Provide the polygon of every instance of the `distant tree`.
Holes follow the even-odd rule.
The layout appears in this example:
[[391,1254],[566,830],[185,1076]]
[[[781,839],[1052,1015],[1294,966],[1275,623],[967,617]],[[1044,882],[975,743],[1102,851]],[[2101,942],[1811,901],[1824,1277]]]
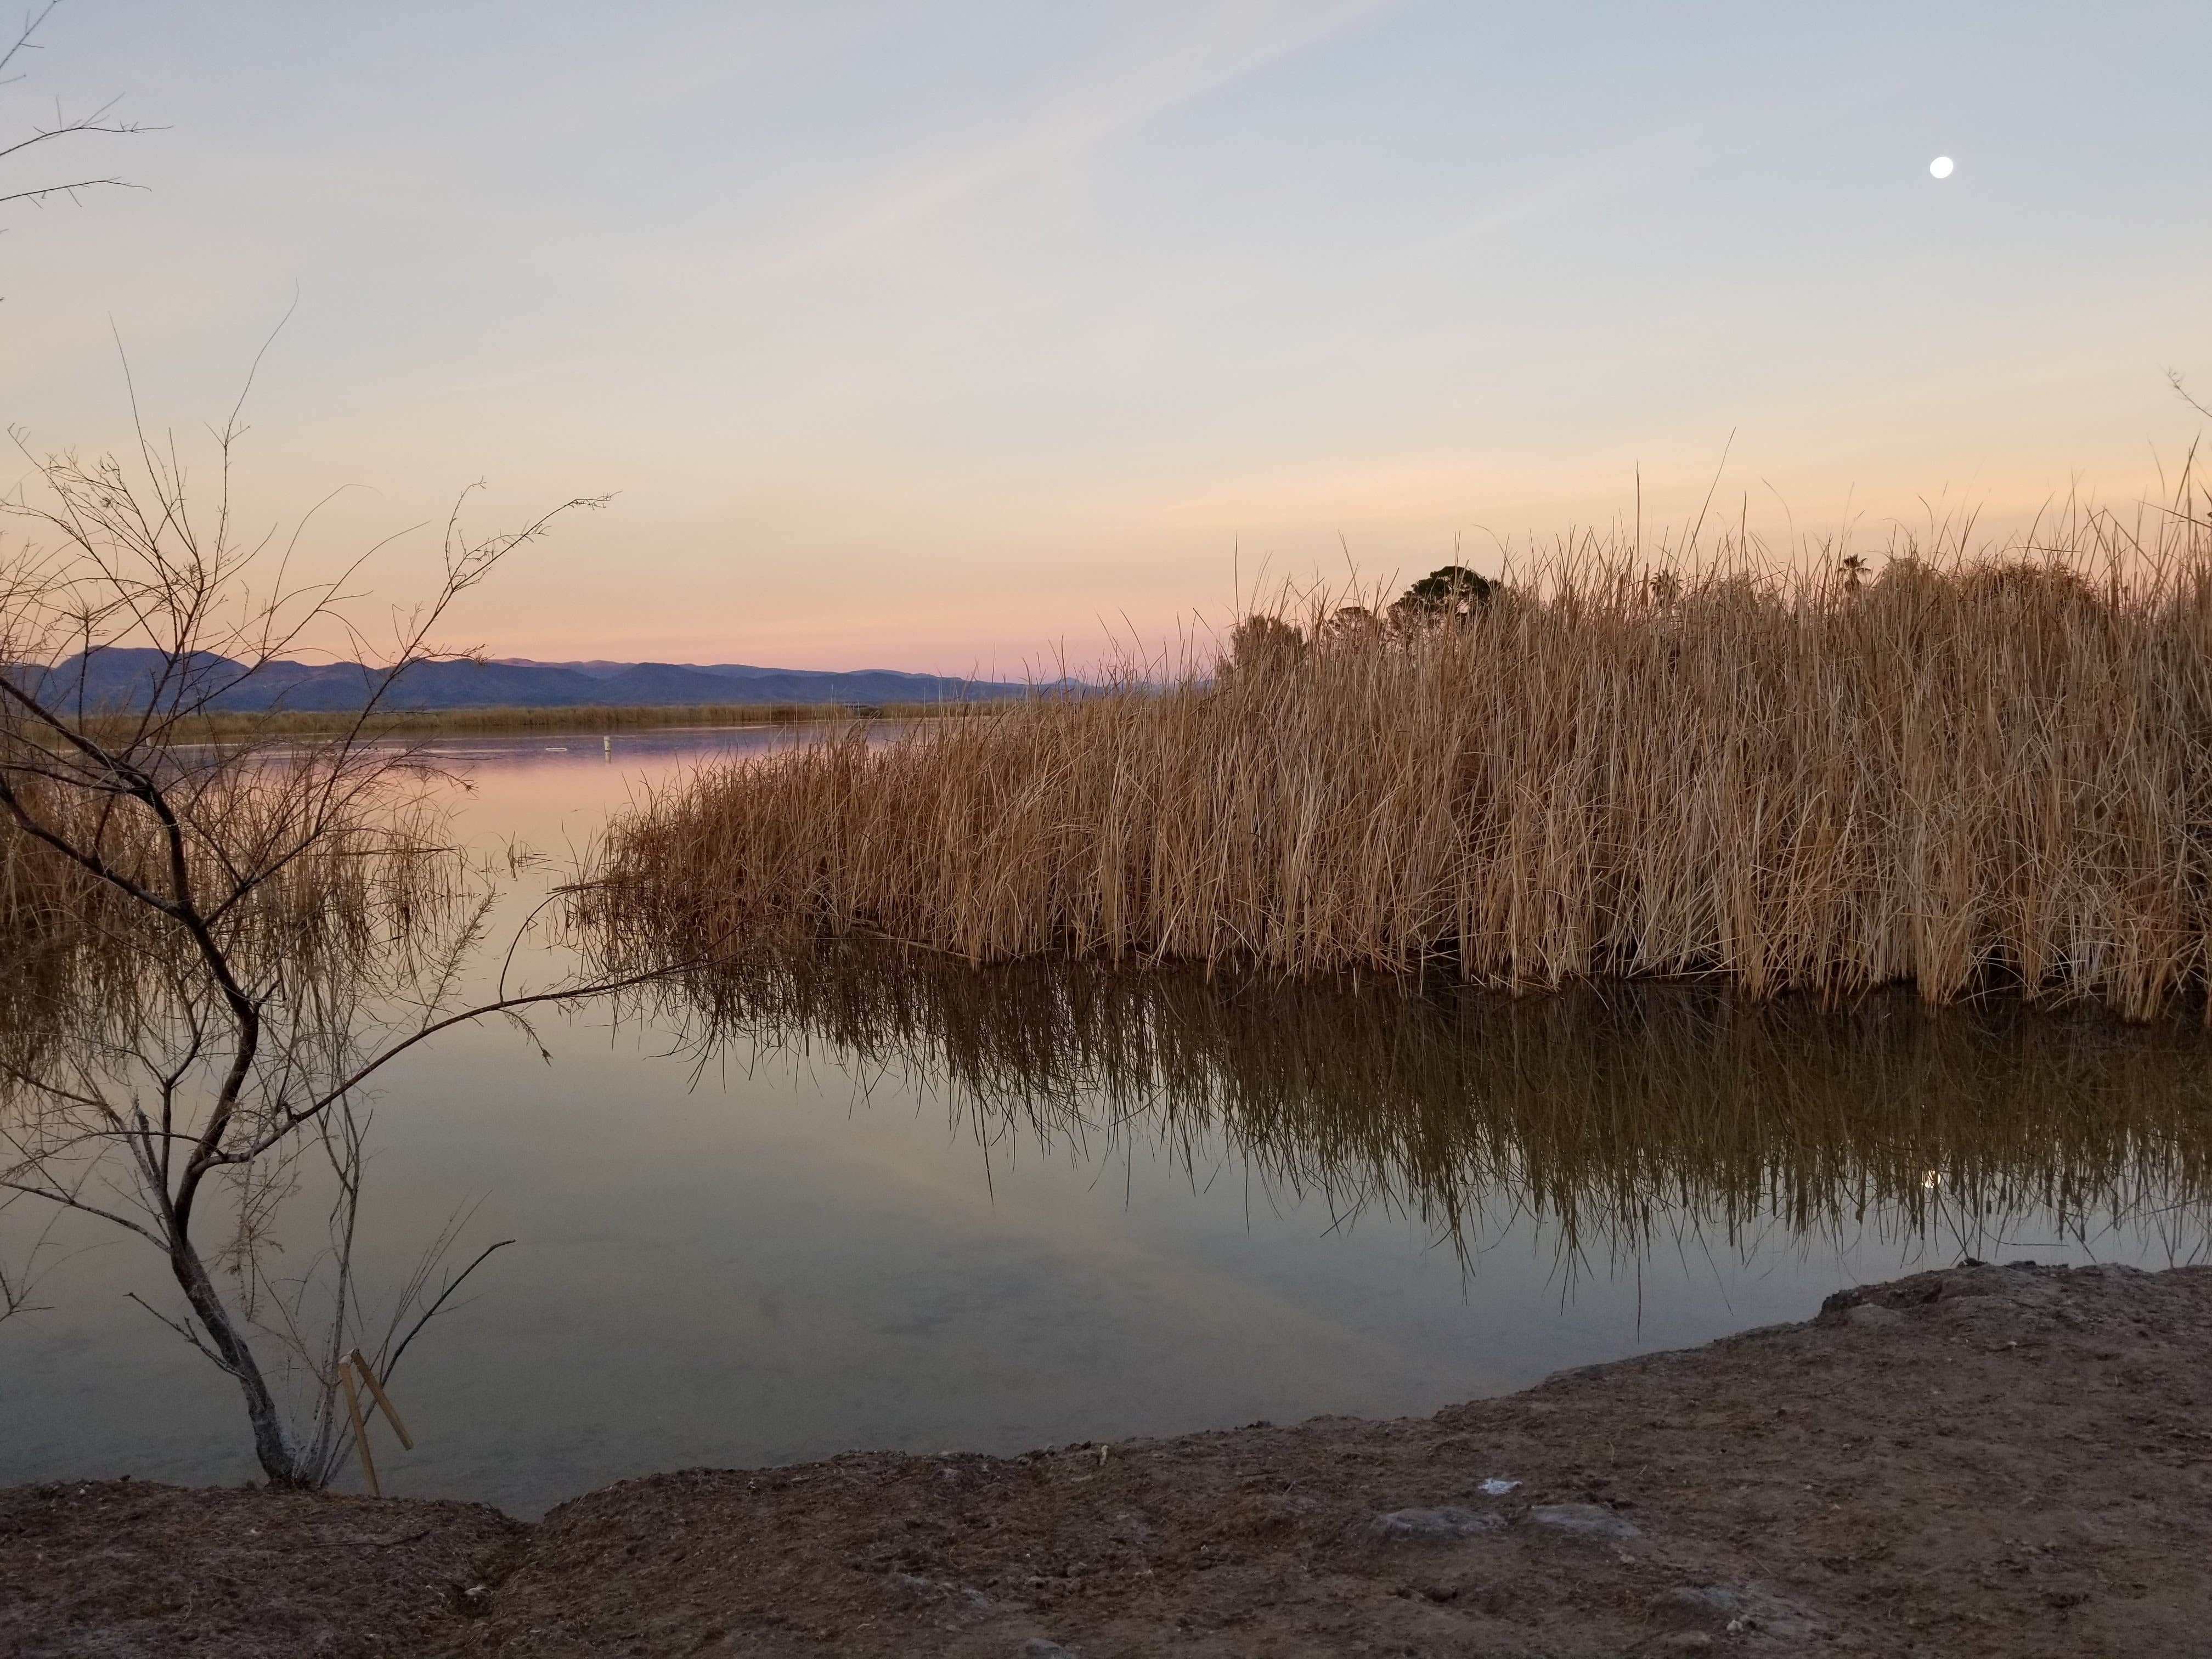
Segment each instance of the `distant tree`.
[[1413,582],[1389,608],[1390,619],[1402,626],[1425,624],[1467,617],[1492,597],[1500,585],[1459,564],[1449,564]]
[[1322,625],[1316,642],[1325,648],[1356,644],[1373,640],[1380,635],[1383,622],[1370,607],[1356,605],[1340,606]]
[[1891,554],[1881,574],[1870,587],[1889,598],[1925,600],[1941,592],[1945,586],[1944,578],[1937,568],[1912,550]]
[[2033,607],[2047,613],[2070,611],[2085,614],[2095,611],[2100,605],[2094,590],[2078,571],[2058,562],[2012,561],[1987,562],[1966,569],[1960,581],[1962,592],[1975,598],[1999,599],[2010,607]]
[[1298,628],[1275,617],[1255,614],[1243,618],[1231,632],[1229,650],[1223,665],[1224,676],[1249,675],[1277,671],[1293,665],[1304,655],[1307,640]]
[[1871,568],[1869,561],[1863,556],[1854,554],[1845,556],[1840,559],[1838,568],[1847,590],[1855,592],[1860,588]]

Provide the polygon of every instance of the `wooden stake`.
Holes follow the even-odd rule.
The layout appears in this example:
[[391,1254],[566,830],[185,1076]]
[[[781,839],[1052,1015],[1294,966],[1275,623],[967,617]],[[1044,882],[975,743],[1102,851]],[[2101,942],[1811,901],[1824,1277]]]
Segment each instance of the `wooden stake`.
[[382,1494],[372,1456],[365,1423],[360,1405],[359,1396],[349,1365],[341,1363],[340,1374],[361,1462],[372,1495],[380,1498]]
[[404,1448],[411,1451],[414,1445],[409,1432],[392,1404],[379,1382],[365,1357],[357,1348],[349,1352],[349,1357],[371,1395],[377,1408],[382,1411]]

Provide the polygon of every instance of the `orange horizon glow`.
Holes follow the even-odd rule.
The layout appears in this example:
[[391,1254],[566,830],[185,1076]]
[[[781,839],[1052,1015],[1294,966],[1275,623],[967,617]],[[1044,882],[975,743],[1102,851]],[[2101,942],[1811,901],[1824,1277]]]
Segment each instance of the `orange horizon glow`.
[[351,16],[227,1],[185,17],[147,0],[91,0],[59,15],[25,97],[106,98],[161,129],[98,158],[149,187],[9,221],[0,414],[38,447],[130,447],[119,335],[149,427],[190,455],[297,294],[254,387],[238,476],[245,524],[288,526],[339,485],[301,547],[309,573],[413,524],[374,568],[374,605],[421,590],[451,501],[480,478],[470,521],[496,528],[573,495],[614,495],[523,553],[454,615],[449,639],[500,656],[874,668],[1017,678],[1176,647],[1275,581],[1402,584],[1454,557],[1494,574],[1499,544],[1616,526],[1747,525],[1770,544],[1972,513],[1998,538],[2070,495],[2123,512],[2164,492],[2204,419],[2173,395],[2169,368],[2212,389],[2212,228],[2170,208],[2212,179],[2191,70],[2212,46],[2212,13],[2174,8],[2155,58],[2111,51],[2094,16],[1875,3],[1835,15],[1714,5],[1647,15],[1570,6],[1497,14],[1413,0],[1197,0],[1060,14],[997,3],[541,7],[520,33],[493,15],[395,8]]

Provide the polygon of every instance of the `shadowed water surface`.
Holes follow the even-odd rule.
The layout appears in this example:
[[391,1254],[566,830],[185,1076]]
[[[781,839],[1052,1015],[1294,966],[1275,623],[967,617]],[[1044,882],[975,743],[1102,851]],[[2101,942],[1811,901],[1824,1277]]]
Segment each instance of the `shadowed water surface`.
[[[605,1481],[671,1466],[782,1462],[859,1447],[996,1450],[1341,1412],[1392,1415],[1524,1385],[1553,1370],[1808,1315],[1830,1290],[1964,1256],[2167,1265],[2205,1252],[2212,1047],[2197,1030],[2129,1030],[2094,1012],[1923,1008],[1886,997],[1837,1012],[1650,986],[1517,1000],[1376,985],[1287,986],[1035,963],[990,970],[878,947],[746,959],[714,977],[538,1026],[550,1060],[505,1027],[466,1030],[393,1071],[378,1105],[368,1214],[373,1273],[399,1273],[449,1214],[473,1204],[468,1240],[514,1239],[409,1357],[397,1390],[420,1449],[388,1457],[390,1490],[487,1498],[524,1514]],[[49,1311],[0,1324],[0,1480],[100,1475],[234,1481],[252,1474],[234,1390],[124,1294],[167,1301],[143,1248],[85,1227],[40,1285]],[[672,768],[808,738],[782,730],[481,739],[439,745],[471,790],[461,822],[488,848],[512,836],[558,855]],[[530,878],[508,908],[518,921],[550,878]],[[566,959],[533,945],[522,964],[550,975]]]

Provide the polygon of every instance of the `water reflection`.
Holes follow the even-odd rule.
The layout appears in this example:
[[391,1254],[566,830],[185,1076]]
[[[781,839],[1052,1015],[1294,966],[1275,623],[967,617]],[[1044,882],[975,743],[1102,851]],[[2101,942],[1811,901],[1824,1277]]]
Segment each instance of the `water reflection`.
[[1832,1011],[1803,1000],[1753,1005],[1711,990],[1642,983],[1518,1000],[1459,988],[1413,994],[1397,984],[1230,983],[1173,969],[1130,974],[1054,960],[979,969],[936,955],[850,945],[813,953],[760,953],[684,987],[682,1005],[654,1011],[680,1025],[696,1057],[828,1046],[864,1068],[894,1069],[934,1088],[989,1151],[1028,1138],[1100,1164],[1134,1140],[1172,1147],[1194,1173],[1222,1146],[1285,1196],[1322,1199],[1344,1220],[1376,1209],[1413,1215],[1467,1259],[1516,1221],[1543,1223],[1571,1267],[1622,1259],[1684,1233],[1747,1251],[1773,1231],[1834,1237],[1872,1225],[1880,1236],[1994,1251],[2026,1219],[2085,1243],[2116,1229],[2149,1230],[2177,1260],[2203,1255],[2212,1182],[2212,1040],[2196,1029],[2124,1027],[2097,1011],[2033,1011],[2015,1002],[1932,1010],[1900,994]]

